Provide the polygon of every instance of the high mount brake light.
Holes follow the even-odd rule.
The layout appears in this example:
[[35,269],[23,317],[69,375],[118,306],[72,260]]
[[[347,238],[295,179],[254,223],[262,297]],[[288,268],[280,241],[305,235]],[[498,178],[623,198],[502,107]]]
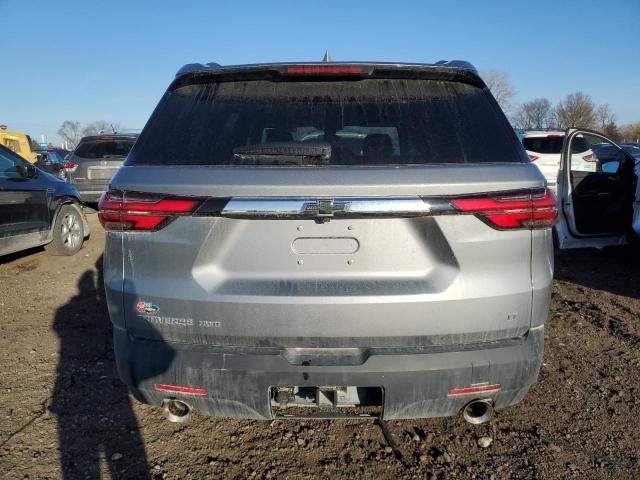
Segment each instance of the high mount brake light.
[[295,66],[288,66],[286,70],[287,74],[314,74],[318,75],[329,74],[362,74],[367,72],[362,66],[356,65],[297,65]]
[[100,197],[98,219],[106,230],[156,230],[165,226],[177,216],[193,212],[200,204],[200,200],[176,198],[164,198],[155,196],[124,194],[120,192],[106,192]]
[[459,198],[452,200],[453,206],[462,213],[474,214],[491,226],[497,229],[533,229],[550,228],[556,223],[558,211],[555,195],[548,190],[536,192],[529,192],[501,195],[490,195],[478,197]]

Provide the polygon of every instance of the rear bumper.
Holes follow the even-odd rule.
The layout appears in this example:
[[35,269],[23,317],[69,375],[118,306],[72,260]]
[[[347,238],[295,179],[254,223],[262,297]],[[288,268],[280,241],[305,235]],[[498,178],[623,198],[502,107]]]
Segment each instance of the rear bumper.
[[[385,353],[376,349],[361,365],[313,366],[293,365],[282,354],[260,353],[260,349],[243,350],[238,347],[219,349],[209,346],[188,345],[131,338],[123,328],[114,328],[115,351],[119,374],[137,399],[145,403],[160,406],[164,398],[181,398],[189,402],[200,414],[217,416],[262,419],[272,419],[269,391],[270,386],[379,386],[383,388],[383,418],[388,419],[418,418],[456,415],[466,403],[475,398],[485,397],[493,399],[497,408],[513,405],[522,400],[537,377],[543,356],[544,326],[531,329],[523,338],[500,342],[488,343],[455,351],[403,352]],[[448,389],[485,383],[502,385],[498,393],[448,397]],[[173,395],[154,390],[155,383],[204,388],[209,392],[204,396]]]
[[108,190],[109,186],[109,183],[87,180],[76,180],[71,176],[69,181],[75,186],[79,193],[81,201],[84,203],[96,203],[104,192]]
[[107,189],[102,189],[100,190],[79,190],[80,199],[84,203],[96,203],[99,201],[100,197]]

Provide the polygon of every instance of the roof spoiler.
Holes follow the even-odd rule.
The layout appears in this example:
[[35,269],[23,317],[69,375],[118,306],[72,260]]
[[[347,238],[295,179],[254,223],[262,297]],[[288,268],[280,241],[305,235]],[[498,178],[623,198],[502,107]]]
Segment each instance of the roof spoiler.
[[478,72],[474,65],[468,61],[458,60],[449,60],[451,61],[443,60],[438,60],[434,65],[463,69],[472,71],[478,74]]
[[[199,71],[216,69],[222,67],[222,65],[214,62],[204,64],[200,63],[194,63],[186,64],[177,71],[175,76],[178,77],[184,74]],[[454,68],[471,71],[477,75],[478,72],[474,65],[467,61],[459,60],[440,60],[431,65],[436,66]],[[322,62],[325,63],[332,63],[330,55],[326,52]],[[337,62],[341,64],[348,64],[352,62]],[[354,62],[358,64],[363,62]],[[377,62],[371,62],[375,64]],[[300,63],[304,64],[305,62]]]

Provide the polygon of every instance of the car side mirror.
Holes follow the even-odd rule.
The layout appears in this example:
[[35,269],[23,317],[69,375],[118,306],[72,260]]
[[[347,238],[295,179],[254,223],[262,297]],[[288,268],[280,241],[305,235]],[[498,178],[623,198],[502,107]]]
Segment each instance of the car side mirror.
[[25,164],[20,166],[20,171],[23,177],[27,179],[31,179],[36,177],[37,175],[37,171],[36,167],[32,164],[31,163],[27,163]]

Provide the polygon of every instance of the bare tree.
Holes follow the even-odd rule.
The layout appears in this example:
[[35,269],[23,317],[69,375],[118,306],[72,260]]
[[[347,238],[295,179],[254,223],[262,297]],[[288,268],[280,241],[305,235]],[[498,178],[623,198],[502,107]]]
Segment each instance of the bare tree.
[[77,145],[80,140],[82,136],[81,129],[81,124],[76,121],[65,120],[60,127],[57,132],[60,137],[65,141],[73,148]]
[[552,116],[553,111],[551,103],[547,98],[540,98],[525,103],[521,105],[513,116],[512,121],[515,127],[524,129],[541,128],[548,128],[552,125],[553,115]]
[[501,108],[506,113],[511,111],[513,107],[513,99],[516,94],[507,74],[501,71],[494,69],[490,69],[482,72],[482,77],[493,95]]
[[558,126],[562,128],[576,127],[589,128],[596,126],[596,122],[595,105],[589,96],[581,92],[576,92],[567,96],[564,101],[559,102],[555,110]]
[[634,122],[636,123],[631,123],[623,125],[620,129],[621,137],[622,141],[635,142],[640,142],[640,122]]
[[622,138],[622,135],[615,121],[611,121],[604,126],[601,131],[606,136],[615,142],[620,142]]
[[95,121],[85,125],[85,126],[82,130],[82,136],[94,135],[102,132],[114,132],[118,130],[119,126],[117,123],[112,123],[105,121]]
[[615,123],[615,118],[608,104],[602,104],[597,107],[595,111],[595,115],[598,126],[603,133],[607,126]]

